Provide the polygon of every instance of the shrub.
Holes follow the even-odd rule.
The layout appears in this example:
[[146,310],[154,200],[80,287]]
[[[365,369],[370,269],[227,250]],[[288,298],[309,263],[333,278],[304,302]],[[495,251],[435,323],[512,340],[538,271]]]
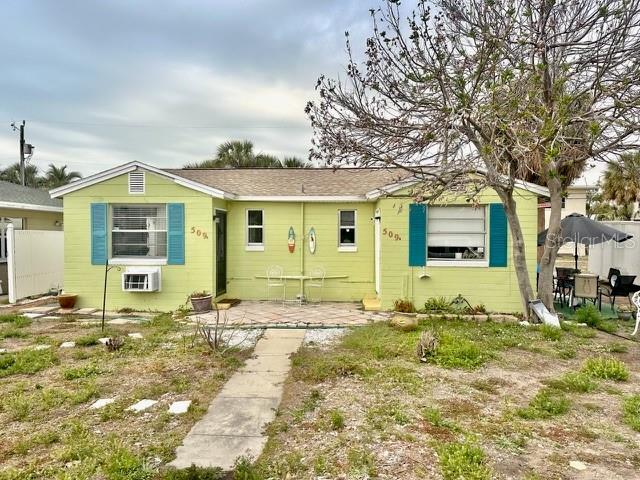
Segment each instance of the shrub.
[[424,308],[426,312],[450,312],[453,310],[452,307],[451,302],[444,297],[430,297],[425,301]]
[[483,480],[491,478],[491,472],[486,463],[485,455],[482,449],[477,445],[469,441],[463,442],[454,442],[448,443],[438,448],[438,455],[441,470],[444,480],[457,480],[461,479],[470,480]]
[[598,384],[587,374],[580,372],[569,372],[558,379],[552,380],[548,382],[548,385],[553,388],[567,392],[584,393],[590,392],[596,389]]
[[597,357],[593,358],[590,358],[585,361],[582,368],[582,372],[592,377],[608,380],[623,381],[627,381],[629,377],[629,373],[625,363],[617,359],[610,357]]
[[584,323],[591,327],[597,328],[602,322],[602,317],[595,305],[586,304],[577,309],[575,313],[575,319],[580,323]]
[[402,313],[415,313],[416,309],[412,301],[407,299],[397,299],[394,303],[394,311]]
[[529,420],[540,419],[544,419],[563,414],[569,410],[570,406],[570,400],[562,393],[552,389],[546,388],[539,391],[526,408],[518,409],[517,414],[521,417]]
[[623,418],[624,422],[636,431],[640,432],[640,395],[636,394],[625,398],[623,405]]

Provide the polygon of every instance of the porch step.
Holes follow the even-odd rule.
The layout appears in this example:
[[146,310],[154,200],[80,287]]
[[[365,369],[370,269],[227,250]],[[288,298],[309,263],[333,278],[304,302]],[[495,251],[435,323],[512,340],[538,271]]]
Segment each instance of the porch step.
[[362,303],[364,311],[380,311],[381,309],[381,300],[376,297],[366,297],[362,299]]

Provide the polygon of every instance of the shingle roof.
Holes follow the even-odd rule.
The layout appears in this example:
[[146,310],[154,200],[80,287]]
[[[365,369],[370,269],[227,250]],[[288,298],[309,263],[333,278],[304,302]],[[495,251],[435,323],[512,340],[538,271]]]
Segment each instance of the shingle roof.
[[380,168],[366,169],[340,168],[341,169],[323,168],[297,169],[293,168],[256,168],[254,169],[165,169],[166,172],[239,196],[363,196],[369,192],[410,178],[412,174],[402,169],[384,169]]
[[4,181],[0,181],[0,202],[30,205],[36,206],[53,207],[62,208],[63,202],[59,199],[55,199],[51,198],[47,190],[28,187]]

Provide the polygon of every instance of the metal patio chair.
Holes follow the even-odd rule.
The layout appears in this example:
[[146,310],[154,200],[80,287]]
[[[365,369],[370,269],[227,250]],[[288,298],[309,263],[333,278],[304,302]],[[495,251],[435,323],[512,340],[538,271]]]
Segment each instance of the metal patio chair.
[[556,267],[556,273],[554,289],[554,297],[559,299],[561,306],[568,302],[567,299],[571,292],[573,287],[573,276],[578,273],[580,273],[579,269],[559,267]]
[[621,275],[620,270],[611,268],[609,271],[609,281],[600,287],[600,304],[602,300],[602,296],[608,297],[612,309],[614,309],[616,297],[629,297],[640,290],[640,286],[635,285],[634,283],[636,276],[634,275]]
[[271,296],[271,290],[275,288],[277,289],[282,288],[282,296],[281,300],[284,307],[286,299],[286,280],[282,277],[284,277],[284,270],[282,266],[277,265],[273,265],[267,268],[267,296],[268,300],[276,301],[281,299]]
[[311,303],[312,297],[309,292],[313,289],[317,289],[318,292],[317,303],[320,303],[322,300],[322,295],[326,273],[325,269],[321,267],[314,267],[310,272],[309,279],[306,286],[309,293],[307,297]]

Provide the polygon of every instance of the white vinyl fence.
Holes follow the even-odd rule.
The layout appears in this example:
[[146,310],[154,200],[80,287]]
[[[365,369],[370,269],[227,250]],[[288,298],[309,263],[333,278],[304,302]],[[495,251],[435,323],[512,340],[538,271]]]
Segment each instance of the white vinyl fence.
[[622,243],[618,243],[611,240],[600,244],[594,245],[589,248],[588,267],[590,272],[596,273],[602,278],[606,279],[610,268],[614,268],[619,269],[622,275],[636,275],[635,283],[640,286],[640,222],[634,221],[606,221],[601,222],[611,227],[632,235],[632,238]]
[[60,289],[63,284],[64,252],[63,231],[19,230],[14,229],[13,225],[9,225],[6,232],[7,238],[8,291],[10,304],[20,299],[35,295],[47,293],[52,289]]

